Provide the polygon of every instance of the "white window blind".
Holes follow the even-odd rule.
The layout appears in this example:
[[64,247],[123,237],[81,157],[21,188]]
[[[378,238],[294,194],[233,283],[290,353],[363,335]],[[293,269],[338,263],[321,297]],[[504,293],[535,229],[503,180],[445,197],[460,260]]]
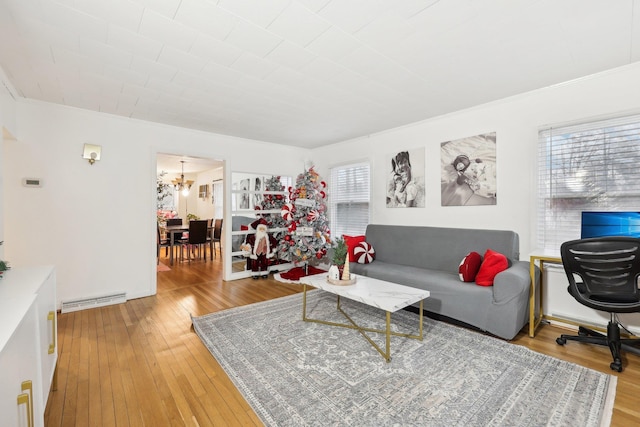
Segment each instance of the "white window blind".
[[537,244],[539,248],[558,250],[563,242],[580,238],[581,218],[582,211],[610,211],[623,210],[640,211],[640,115],[635,115],[568,126],[544,129],[539,132],[538,175]]
[[358,163],[335,167],[331,169],[330,191],[329,196],[330,220],[331,236],[335,238],[345,235],[363,235],[369,222],[370,188],[370,167],[368,163]]
[[224,205],[223,196],[223,184],[222,180],[217,180],[212,183],[212,203],[214,206],[214,218],[223,218],[223,209]]

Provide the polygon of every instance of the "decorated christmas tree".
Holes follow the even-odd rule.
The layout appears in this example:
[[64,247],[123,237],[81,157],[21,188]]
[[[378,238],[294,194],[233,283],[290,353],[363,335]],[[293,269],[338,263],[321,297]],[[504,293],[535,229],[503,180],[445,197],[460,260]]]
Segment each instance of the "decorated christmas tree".
[[283,205],[281,215],[286,224],[287,232],[279,243],[278,254],[280,259],[297,263],[305,263],[313,259],[323,259],[331,245],[330,240],[330,231],[328,225],[326,199],[326,184],[312,167],[298,176],[294,188],[289,188],[289,202]]

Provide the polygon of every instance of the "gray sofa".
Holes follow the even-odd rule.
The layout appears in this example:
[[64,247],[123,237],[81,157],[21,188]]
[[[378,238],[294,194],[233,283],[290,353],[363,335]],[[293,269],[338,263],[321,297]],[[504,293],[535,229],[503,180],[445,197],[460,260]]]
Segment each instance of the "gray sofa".
[[[513,339],[528,321],[528,303],[530,288],[529,262],[519,261],[519,236],[513,231],[385,225],[370,224],[366,231],[366,241],[371,244],[376,252],[376,259],[370,264],[350,263],[350,270],[354,273],[428,290],[432,295],[423,302],[425,310],[457,320],[508,340]],[[462,282],[457,272],[461,261],[469,252],[475,251],[483,255],[488,248],[506,255],[509,261],[509,268],[495,277],[493,286],[479,286],[472,282]]]

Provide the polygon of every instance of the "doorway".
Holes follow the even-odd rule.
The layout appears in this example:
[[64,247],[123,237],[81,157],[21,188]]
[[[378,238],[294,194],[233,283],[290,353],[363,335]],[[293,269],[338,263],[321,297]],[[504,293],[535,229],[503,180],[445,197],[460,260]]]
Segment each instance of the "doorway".
[[[160,248],[160,255],[156,260],[156,275],[162,274],[171,270],[178,261],[175,252],[170,257],[164,256],[176,247],[167,247],[166,236],[166,226],[169,219],[174,223],[179,221],[183,226],[188,226],[189,219],[211,220],[212,225],[216,218],[222,219],[224,208],[224,199],[222,195],[222,184],[224,177],[224,161],[215,159],[167,153],[158,153],[156,159],[156,219],[158,223],[159,240],[162,244]],[[156,276],[156,284],[160,282]],[[156,292],[160,290],[156,287]]]

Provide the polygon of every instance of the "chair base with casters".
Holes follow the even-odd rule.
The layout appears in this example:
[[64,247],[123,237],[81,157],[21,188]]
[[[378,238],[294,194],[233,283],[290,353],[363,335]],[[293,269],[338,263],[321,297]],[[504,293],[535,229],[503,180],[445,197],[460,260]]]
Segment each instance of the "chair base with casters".
[[610,365],[611,370],[622,372],[622,352],[629,352],[640,356],[640,338],[621,338],[620,325],[617,318],[618,313],[640,313],[640,239],[630,237],[610,236],[582,239],[565,242],[561,245],[561,255],[564,269],[569,283],[568,292],[576,301],[585,306],[597,310],[608,312],[610,316],[606,335],[582,326],[579,327],[578,335],[562,335],[556,339],[557,344],[565,345],[568,340],[609,347],[613,360]]
[[620,333],[620,326],[614,313],[611,313],[611,319],[608,324],[606,335],[588,328],[579,325],[578,336],[563,334],[555,340],[558,345],[564,345],[568,340],[573,341],[598,345],[609,347],[613,360],[610,364],[610,368],[618,372],[622,372],[622,367],[621,350],[632,353],[640,356],[640,338],[621,338]]

